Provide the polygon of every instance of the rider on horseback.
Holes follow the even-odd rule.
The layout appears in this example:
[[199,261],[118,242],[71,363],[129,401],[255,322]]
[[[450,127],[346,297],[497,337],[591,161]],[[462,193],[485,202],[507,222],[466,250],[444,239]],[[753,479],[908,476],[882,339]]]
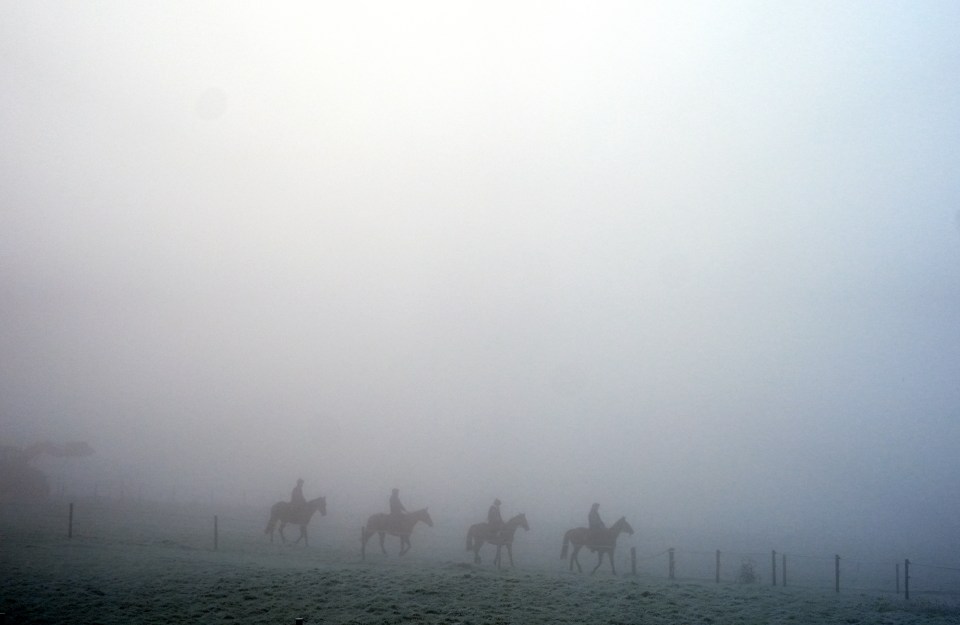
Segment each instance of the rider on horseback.
[[303,494],[303,490],[302,489],[304,481],[303,479],[298,479],[296,485],[292,490],[290,502],[292,507],[299,510],[303,508],[306,504],[306,500]]
[[488,511],[487,526],[488,524],[488,532],[490,536],[496,536],[503,527],[505,525],[500,511],[501,501],[497,498],[490,507]]
[[390,514],[390,521],[393,526],[397,528],[401,527],[401,523],[403,515],[407,511],[399,498],[399,489],[393,487],[391,496],[389,500]]
[[599,503],[593,503],[588,516],[588,525],[591,536],[591,543],[598,543],[598,535],[602,533],[606,528],[605,524],[600,517],[598,510],[599,506]]

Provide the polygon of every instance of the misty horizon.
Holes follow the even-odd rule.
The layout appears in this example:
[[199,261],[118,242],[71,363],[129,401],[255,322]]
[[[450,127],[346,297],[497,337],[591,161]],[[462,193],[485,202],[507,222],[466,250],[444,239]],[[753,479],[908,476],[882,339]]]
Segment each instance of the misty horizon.
[[960,185],[955,174],[960,123],[960,46],[954,32],[960,10],[954,3],[673,4],[421,3],[406,7],[364,2],[333,4],[4,5],[0,15],[0,445],[86,440],[97,452],[91,458],[43,463],[51,483],[125,479],[162,498],[173,489],[255,501],[286,497],[297,478],[336,509],[382,511],[394,486],[408,505],[454,516],[501,498],[510,511],[549,515],[551,524],[582,518],[595,500],[609,521],[626,514],[636,530],[690,526],[708,531],[825,532],[930,546],[960,533],[960,379]]

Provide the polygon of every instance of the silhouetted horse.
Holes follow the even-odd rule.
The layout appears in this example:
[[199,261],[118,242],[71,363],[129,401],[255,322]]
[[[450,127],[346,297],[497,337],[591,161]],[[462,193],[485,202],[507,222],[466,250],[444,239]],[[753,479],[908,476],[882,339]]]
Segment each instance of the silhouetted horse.
[[384,556],[387,553],[384,546],[385,534],[399,536],[401,540],[401,548],[399,555],[404,555],[411,547],[410,536],[417,522],[422,521],[432,528],[433,522],[426,508],[403,514],[398,517],[383,513],[372,514],[362,529],[362,558],[365,558],[365,547],[369,538],[375,534],[379,534],[380,545]]
[[614,552],[618,535],[622,532],[632,535],[635,531],[622,516],[618,521],[609,528],[594,530],[584,527],[572,529],[565,533],[561,555],[561,559],[566,558],[569,544],[572,543],[574,547],[570,560],[570,571],[575,563],[578,571],[583,572],[577,557],[580,549],[585,546],[598,553],[598,563],[591,572],[591,575],[601,566],[604,554],[608,555],[613,574],[616,575],[614,560]]
[[513,567],[512,552],[512,544],[517,527],[521,527],[525,530],[530,530],[525,514],[521,513],[508,520],[498,532],[491,534],[488,522],[477,523],[471,526],[468,531],[466,542],[466,549],[474,552],[474,560],[478,565],[481,561],[479,550],[485,542],[498,546],[494,562],[498,569],[501,567],[501,548],[506,546],[511,568]]
[[282,541],[286,542],[283,531],[286,524],[294,524],[300,526],[300,535],[294,544],[299,543],[301,539],[308,545],[307,531],[306,527],[315,512],[319,511],[322,517],[326,515],[326,501],[324,496],[308,501],[300,507],[286,501],[277,502],[272,506],[270,519],[264,532],[270,535],[271,542],[273,542],[274,529],[278,521],[280,522],[279,531]]

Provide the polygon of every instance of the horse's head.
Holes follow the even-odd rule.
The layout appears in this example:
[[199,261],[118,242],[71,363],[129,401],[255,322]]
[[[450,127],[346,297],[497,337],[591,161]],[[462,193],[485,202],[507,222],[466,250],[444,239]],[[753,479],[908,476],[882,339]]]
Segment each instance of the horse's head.
[[527,519],[524,513],[520,513],[511,519],[508,524],[512,524],[516,526],[522,527],[524,530],[529,531],[529,527]]
[[434,525],[426,507],[418,512],[418,518],[424,522],[427,525],[431,527]]
[[621,517],[611,528],[619,532],[623,532],[632,535],[635,533],[631,525],[626,521],[625,517]]
[[326,515],[326,502],[325,495],[309,502],[310,506],[313,511],[319,511],[322,517]]

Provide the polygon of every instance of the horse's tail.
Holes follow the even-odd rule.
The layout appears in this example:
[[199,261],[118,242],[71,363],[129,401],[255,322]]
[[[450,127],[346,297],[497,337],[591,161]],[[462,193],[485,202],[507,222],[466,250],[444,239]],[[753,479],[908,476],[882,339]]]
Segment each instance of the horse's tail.
[[570,531],[565,533],[563,543],[562,549],[560,557],[562,559],[566,559],[568,553],[570,538]]

